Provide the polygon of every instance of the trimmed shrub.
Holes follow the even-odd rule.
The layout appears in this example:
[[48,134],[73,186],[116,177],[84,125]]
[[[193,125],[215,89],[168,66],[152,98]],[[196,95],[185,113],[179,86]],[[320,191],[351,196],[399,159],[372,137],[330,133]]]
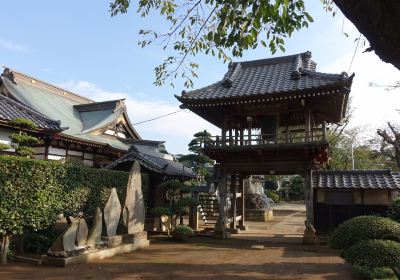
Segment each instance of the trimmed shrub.
[[390,218],[398,222],[400,222],[400,198],[398,198],[392,202],[389,209],[389,213],[388,213]]
[[365,240],[361,241],[347,249],[342,253],[343,258],[349,263],[353,264],[364,265],[370,267],[395,267],[400,266],[400,243],[390,240],[378,240]]
[[353,268],[353,273],[359,278],[365,280],[396,280],[398,279],[392,269],[388,267],[371,267],[358,265],[354,265]]
[[267,193],[267,197],[271,198],[275,203],[278,203],[280,200],[281,199],[279,194],[277,192],[273,191],[268,191]]
[[177,226],[176,226],[172,233],[172,237],[173,235],[174,239],[181,240],[185,240],[190,237],[194,235],[193,229],[191,227],[184,225],[179,225]]
[[340,225],[329,237],[328,243],[331,248],[336,249],[344,249],[348,248],[353,245],[362,240],[375,239],[392,239],[396,240],[400,235],[400,224],[388,218],[379,217],[375,216],[359,216],[346,221]]

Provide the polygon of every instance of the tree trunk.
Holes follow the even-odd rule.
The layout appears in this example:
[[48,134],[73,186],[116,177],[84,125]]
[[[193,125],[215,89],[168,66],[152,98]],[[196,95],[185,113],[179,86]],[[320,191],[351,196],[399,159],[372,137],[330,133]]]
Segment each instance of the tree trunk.
[[9,246],[12,235],[6,234],[1,237],[1,245],[0,250],[1,248],[1,254],[2,264],[7,264],[7,257],[9,249]]

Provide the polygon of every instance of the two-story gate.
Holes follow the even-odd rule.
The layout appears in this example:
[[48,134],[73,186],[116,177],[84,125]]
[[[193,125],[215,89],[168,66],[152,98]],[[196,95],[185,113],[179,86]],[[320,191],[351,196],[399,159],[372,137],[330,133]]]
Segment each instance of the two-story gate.
[[220,217],[215,228],[215,234],[224,237],[227,217],[226,203],[228,194],[233,197],[231,209],[231,229],[245,229],[244,196],[243,179],[250,174],[301,174],[305,177],[306,187],[306,208],[308,221],[313,223],[313,193],[311,189],[311,171],[328,161],[329,144],[327,140],[327,125],[341,123],[346,116],[349,95],[353,77],[344,72],[340,74],[329,74],[316,72],[316,63],[312,61],[310,51],[300,54],[261,60],[231,63],[223,79],[209,86],[189,92],[182,92],[182,96],[176,96],[181,103],[181,107],[188,109],[220,128],[222,134],[205,143],[203,152],[218,163],[220,206]]

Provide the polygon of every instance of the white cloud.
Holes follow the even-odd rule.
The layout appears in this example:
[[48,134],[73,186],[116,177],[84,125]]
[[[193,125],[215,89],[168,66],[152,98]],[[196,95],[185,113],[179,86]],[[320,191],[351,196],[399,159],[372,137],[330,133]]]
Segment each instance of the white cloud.
[[26,53],[30,50],[28,48],[22,45],[14,43],[13,42],[0,39],[0,49],[4,49],[14,51],[25,53]]
[[[194,133],[205,129],[209,131],[214,135],[219,133],[218,129],[193,113],[186,110],[181,112],[152,121],[141,124],[135,125],[135,127],[143,139],[156,140],[161,140],[166,141],[166,146],[169,152],[174,153],[187,153],[187,145],[190,141]],[[120,92],[111,92],[100,88],[94,84],[87,81],[80,81],[78,82],[70,81],[59,85],[62,87],[87,97],[96,101],[119,99],[125,98],[125,102],[127,106],[129,116],[132,123],[136,123],[174,112],[180,109],[174,104],[165,101],[143,97],[143,93],[138,93],[135,97],[126,93]]]

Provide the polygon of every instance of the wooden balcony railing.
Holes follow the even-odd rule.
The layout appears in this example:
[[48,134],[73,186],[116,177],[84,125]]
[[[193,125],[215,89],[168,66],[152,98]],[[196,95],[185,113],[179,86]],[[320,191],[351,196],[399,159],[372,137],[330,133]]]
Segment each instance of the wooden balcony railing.
[[224,137],[220,136],[213,136],[208,139],[203,143],[205,148],[209,147],[234,146],[266,146],[284,144],[296,144],[317,142],[326,141],[326,135],[325,130],[321,129],[314,129],[307,133],[305,130],[292,130],[287,132],[283,132],[278,134],[246,134],[240,135],[240,134],[229,136]]

